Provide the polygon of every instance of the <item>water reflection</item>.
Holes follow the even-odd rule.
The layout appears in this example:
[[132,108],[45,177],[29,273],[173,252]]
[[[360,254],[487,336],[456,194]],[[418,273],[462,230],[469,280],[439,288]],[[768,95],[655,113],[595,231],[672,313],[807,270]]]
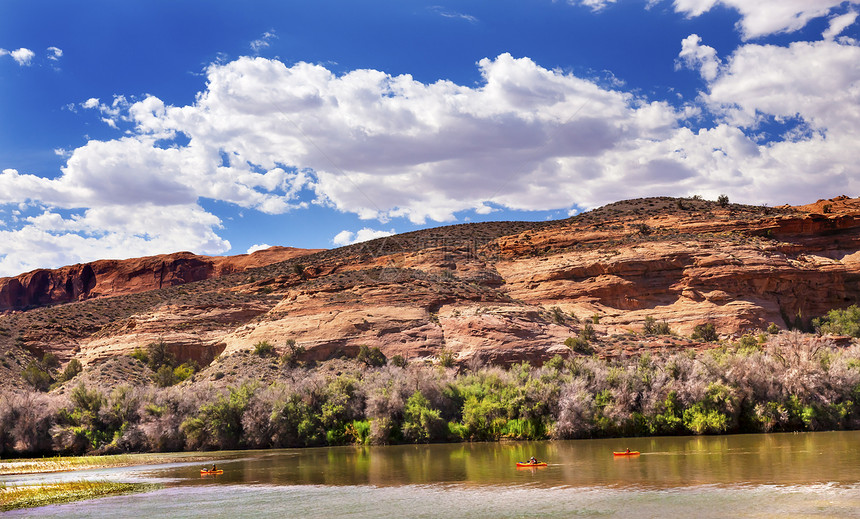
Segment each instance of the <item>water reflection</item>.
[[[643,438],[551,442],[528,442],[346,447],[227,453],[219,464],[225,474],[201,481],[198,467],[175,467],[152,472],[159,477],[179,478],[190,484],[224,484],[319,485],[332,486],[355,485],[387,486],[441,484],[474,485],[515,485],[636,488],[660,489],[706,485],[788,485],[826,483],[855,484],[860,480],[860,432],[833,432],[829,433]],[[533,456],[550,464],[542,469],[516,470],[515,463]],[[626,449],[642,451],[638,457],[613,457],[612,452]]]

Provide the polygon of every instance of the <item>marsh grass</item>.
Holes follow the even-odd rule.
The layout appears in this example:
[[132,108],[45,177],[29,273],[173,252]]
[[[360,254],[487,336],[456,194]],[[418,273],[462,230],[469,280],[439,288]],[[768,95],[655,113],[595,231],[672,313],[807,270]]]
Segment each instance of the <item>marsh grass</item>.
[[7,511],[25,508],[31,508],[122,494],[151,491],[161,487],[155,484],[127,483],[100,481],[73,481],[31,485],[20,485],[8,486],[0,483],[0,511]]
[[199,454],[192,456],[181,453],[162,453],[158,454],[129,454],[94,456],[61,456],[45,458],[20,459],[0,460],[0,475],[8,475],[59,472],[103,468],[120,467],[178,462],[209,461],[213,457]]

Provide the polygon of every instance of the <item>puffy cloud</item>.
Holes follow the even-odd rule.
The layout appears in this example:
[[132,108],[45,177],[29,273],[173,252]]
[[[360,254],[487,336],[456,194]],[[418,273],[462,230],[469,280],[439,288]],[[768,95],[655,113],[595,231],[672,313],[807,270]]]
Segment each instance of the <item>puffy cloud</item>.
[[47,58],[52,61],[58,61],[63,55],[63,51],[56,47],[52,46],[47,48]]
[[[860,70],[859,48],[843,41],[800,42],[788,46],[744,45],[723,60],[695,34],[683,41],[678,63],[699,69],[708,86],[697,105],[676,109],[664,102],[649,100],[507,54],[478,62],[481,84],[466,86],[443,80],[425,84],[408,75],[393,76],[377,70],[355,70],[339,75],[319,65],[246,57],[208,67],[207,86],[190,105],[172,107],[153,95],[132,102],[120,96],[108,104],[92,97],[79,105],[129,129],[120,139],[90,142],[71,152],[59,178],[47,179],[9,169],[0,173],[0,204],[36,203],[44,209],[33,215],[33,205],[5,223],[0,240],[13,244],[0,259],[0,272],[11,274],[27,268],[107,257],[139,255],[183,249],[210,254],[226,251],[230,245],[218,236],[220,220],[199,207],[201,197],[278,215],[314,203],[382,222],[401,217],[416,222],[453,220],[455,213],[471,209],[482,215],[496,207],[524,210],[589,208],[621,198],[668,194],[714,196],[726,192],[736,201],[805,202],[809,197],[810,171],[822,195],[857,189]],[[341,245],[388,235],[392,232],[367,228],[339,233],[331,241]],[[768,123],[786,124],[785,135],[760,145],[753,134]],[[682,124],[705,108],[717,119],[715,126],[694,131]]]
[[222,253],[230,249],[230,244],[216,235],[213,229],[220,224],[217,218],[195,205],[171,207],[168,213],[161,207],[148,204],[137,204],[132,206],[119,205],[100,207],[66,217],[50,211],[26,219],[26,224],[18,229],[0,230],[0,239],[4,244],[0,260],[0,275],[14,275],[37,267],[66,265],[102,258],[123,258],[148,255],[158,252],[188,250]]
[[251,254],[257,251],[263,250],[267,249],[271,247],[271,245],[264,243],[262,244],[255,244],[248,248],[246,252],[246,254]]
[[332,242],[336,245],[341,246],[368,241],[374,239],[381,238],[393,235],[395,231],[376,230],[366,227],[361,229],[356,233],[347,230],[343,230],[333,237]]
[[703,78],[709,81],[713,81],[717,76],[721,62],[717,57],[716,50],[712,47],[705,45],[701,45],[701,37],[693,33],[682,41],[682,49],[679,55],[679,60],[676,64],[676,70],[685,64],[688,68],[698,69]]
[[722,73],[710,85],[710,91],[704,101],[733,124],[751,128],[765,116],[773,116],[781,120],[798,116],[813,127],[834,134],[857,135],[860,124],[860,46],[830,41],[814,42],[795,42],[786,47],[770,45],[745,45],[734,51]]
[[[696,17],[719,5],[735,9],[741,14],[739,27],[745,39],[751,39],[775,33],[796,31],[802,28],[812,19],[824,16],[844,4],[844,0],[674,0],[674,7],[677,12],[685,13],[689,17]],[[849,5],[858,5],[858,1],[848,1]]]
[[858,11],[851,10],[845,14],[831,18],[828,28],[823,33],[823,38],[826,40],[832,40],[841,33],[848,27],[854,24],[858,16]]
[[0,57],[7,55],[11,57],[21,66],[27,66],[31,65],[32,60],[35,54],[32,50],[25,48],[21,48],[11,51],[4,49],[0,48]]

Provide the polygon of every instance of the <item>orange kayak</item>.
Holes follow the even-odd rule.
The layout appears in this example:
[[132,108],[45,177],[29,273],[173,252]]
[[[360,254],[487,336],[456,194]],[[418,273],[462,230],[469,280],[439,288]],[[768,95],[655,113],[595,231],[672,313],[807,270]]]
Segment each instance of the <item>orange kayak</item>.
[[224,471],[222,469],[214,470],[207,470],[201,469],[200,473],[202,474],[200,475],[212,475],[223,474]]
[[543,462],[535,463],[530,463],[526,462],[526,463],[517,462],[516,465],[518,468],[527,467],[546,467],[547,463]]
[[614,457],[615,456],[636,456],[640,455],[640,451],[630,451],[628,452],[624,451],[622,452],[613,452]]

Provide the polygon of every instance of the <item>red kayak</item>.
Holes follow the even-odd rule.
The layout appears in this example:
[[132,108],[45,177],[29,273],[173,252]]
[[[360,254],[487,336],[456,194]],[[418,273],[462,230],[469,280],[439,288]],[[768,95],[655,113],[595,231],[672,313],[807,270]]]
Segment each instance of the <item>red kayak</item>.
[[204,475],[215,475],[222,474],[225,472],[221,469],[213,470],[209,470],[201,469],[200,474],[201,472],[201,476]]
[[529,467],[546,467],[547,463],[543,462],[533,463],[526,462],[526,463],[517,462],[516,465],[518,468]]
[[624,451],[620,452],[613,452],[613,455],[618,457],[619,456],[636,456],[640,455],[640,451]]

